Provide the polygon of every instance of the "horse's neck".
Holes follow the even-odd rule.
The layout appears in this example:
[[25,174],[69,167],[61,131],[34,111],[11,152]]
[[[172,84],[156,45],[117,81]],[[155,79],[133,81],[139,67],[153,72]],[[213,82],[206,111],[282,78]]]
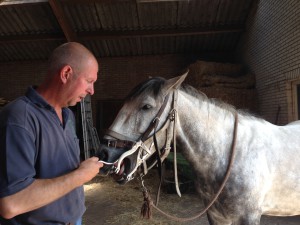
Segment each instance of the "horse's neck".
[[182,145],[180,149],[187,159],[197,170],[200,169],[207,172],[215,172],[214,169],[226,167],[228,160],[227,156],[230,151],[233,138],[234,120],[234,114],[213,104],[206,100],[202,101],[196,98],[183,94],[178,100],[178,115],[179,120],[177,129],[178,135],[178,142]]

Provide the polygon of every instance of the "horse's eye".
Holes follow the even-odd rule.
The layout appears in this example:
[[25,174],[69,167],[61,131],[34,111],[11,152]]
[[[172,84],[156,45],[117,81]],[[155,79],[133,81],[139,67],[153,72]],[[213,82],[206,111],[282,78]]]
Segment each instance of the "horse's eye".
[[151,108],[152,108],[152,106],[148,104],[145,104],[142,108],[142,110],[147,110]]

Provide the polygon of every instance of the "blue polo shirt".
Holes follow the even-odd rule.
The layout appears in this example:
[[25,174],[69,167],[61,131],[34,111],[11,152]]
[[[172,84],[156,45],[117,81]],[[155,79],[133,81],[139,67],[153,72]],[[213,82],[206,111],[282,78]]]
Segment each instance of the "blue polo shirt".
[[[63,123],[61,123],[53,107],[46,102],[31,86],[26,93],[26,95],[19,98],[5,106],[0,114],[0,197],[8,196],[20,191],[32,184],[35,179],[54,178],[68,173],[78,167],[80,163],[80,157],[79,141],[76,135],[75,128],[74,116],[71,110],[67,108],[63,108]],[[5,220],[0,217],[0,225],[13,224],[27,224],[46,225],[62,224],[70,222],[74,222],[82,216],[85,210],[83,187],[79,187],[52,203],[33,211],[17,216],[10,220]]]

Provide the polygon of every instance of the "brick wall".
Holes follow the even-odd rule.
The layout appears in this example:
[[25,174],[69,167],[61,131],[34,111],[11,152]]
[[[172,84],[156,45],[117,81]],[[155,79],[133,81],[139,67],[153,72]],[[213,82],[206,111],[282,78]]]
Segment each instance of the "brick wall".
[[[193,60],[193,56],[175,55],[166,55],[162,56],[125,57],[115,58],[105,58],[99,59],[100,66],[98,80],[95,84],[95,93],[92,97],[92,107],[94,120],[96,123],[97,109],[97,102],[100,100],[122,100],[129,92],[133,87],[150,76],[161,76],[166,78],[175,76],[182,70],[184,70]],[[0,64],[0,96],[10,101],[24,94],[28,86],[40,84],[43,80],[45,74],[46,62],[42,61],[32,61],[30,62],[24,62],[4,63]]]
[[253,71],[256,76],[257,90],[258,94],[260,114],[267,120],[273,123],[284,124],[292,120],[290,115],[293,107],[291,103],[291,89],[290,85],[292,81],[300,79],[300,19],[299,15],[300,11],[300,5],[298,0],[262,0],[257,3],[248,19],[247,28],[243,38],[241,40],[238,54],[239,58],[243,58],[245,64]]
[[150,76],[161,76],[166,78],[174,76],[178,74],[182,70],[188,66],[191,62],[192,58],[181,55],[165,55],[163,56],[152,56],[132,57],[128,58],[124,57],[116,58],[103,58],[99,60],[100,64],[100,68],[99,79],[95,85],[96,92],[95,94],[95,98],[100,99],[123,99],[135,85],[146,79]]
[[[192,59],[189,57],[177,55],[167,55],[163,56],[154,56],[134,57],[128,58],[124,57],[116,58],[107,58],[99,59],[100,67],[98,80],[95,84],[95,94],[93,98],[98,99],[123,99],[134,86],[150,76],[160,76],[168,78],[173,76],[188,66]],[[0,96],[10,100],[12,100],[21,95],[23,95],[29,85],[41,83],[44,77],[46,67],[46,63],[41,61],[34,61],[30,62],[21,62],[0,64]]]
[[35,85],[39,84],[43,80],[46,66],[45,62],[39,61],[34,61],[32,62],[19,62],[0,64],[0,97],[4,97],[5,99],[10,101],[24,94],[27,89],[27,87],[31,85]]

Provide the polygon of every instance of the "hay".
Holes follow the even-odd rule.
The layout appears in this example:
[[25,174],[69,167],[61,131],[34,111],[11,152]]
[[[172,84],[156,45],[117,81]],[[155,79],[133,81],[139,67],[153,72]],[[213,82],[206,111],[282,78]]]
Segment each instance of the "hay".
[[245,73],[245,70],[242,65],[238,64],[224,63],[211,62],[201,61],[197,61],[189,66],[189,74],[186,80],[187,84],[189,84],[199,90],[203,92],[210,98],[216,98],[230,104],[239,109],[246,109],[253,112],[257,113],[258,103],[256,91],[255,86],[255,75],[251,73]]
[[207,74],[205,75],[221,75],[237,77],[243,74],[243,66],[239,64],[223,63],[213,62],[203,61],[199,60],[189,66],[190,72],[191,75],[195,75],[200,76]]
[[197,61],[189,66],[189,75],[186,81],[190,84],[196,88],[204,87],[209,86],[216,86],[214,85],[220,86],[236,88],[253,88],[255,85],[255,76],[249,73],[245,73],[242,65],[238,64],[222,63],[201,61]]
[[[168,225],[178,225],[182,223],[173,221],[162,215],[154,209],[152,219],[149,220],[141,218],[140,213],[141,207],[143,203],[143,196],[141,190],[140,184],[138,180],[134,180],[124,185],[117,184],[109,177],[102,177],[100,176],[85,186],[85,190],[87,211],[84,215],[83,222],[84,225],[102,224],[127,225]],[[183,217],[194,215],[198,212],[203,209],[203,204],[200,198],[193,192],[183,194],[181,198],[174,194],[168,194],[163,190],[160,198],[159,207],[163,210],[171,214]],[[144,179],[146,187],[150,190],[152,199],[154,200],[156,196],[157,185],[159,181],[156,170],[151,170]],[[206,217],[204,217],[194,222],[198,225],[201,220],[203,225],[208,225]]]

